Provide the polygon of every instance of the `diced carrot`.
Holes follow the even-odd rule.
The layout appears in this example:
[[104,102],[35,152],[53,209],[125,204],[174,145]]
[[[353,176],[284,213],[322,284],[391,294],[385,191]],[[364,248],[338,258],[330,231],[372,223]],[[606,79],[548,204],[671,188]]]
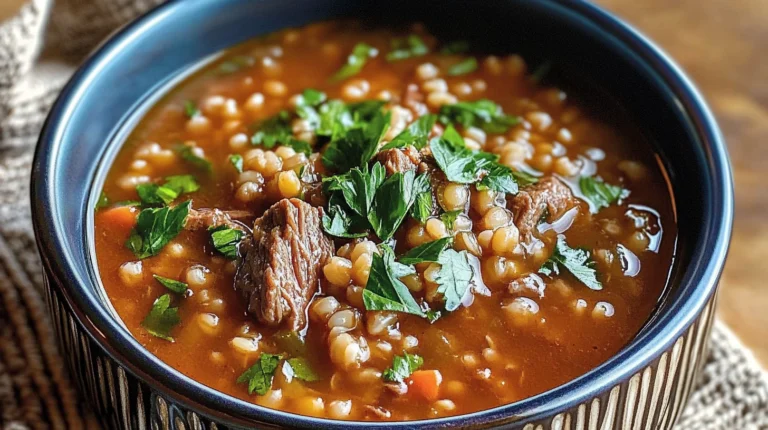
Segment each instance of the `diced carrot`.
[[439,387],[442,381],[442,374],[437,370],[419,370],[414,372],[413,372],[407,380],[409,387],[409,391],[421,396],[429,401],[436,401],[439,397]]
[[135,206],[121,206],[119,207],[109,208],[99,213],[100,216],[105,224],[112,226],[121,230],[130,230],[135,225],[137,216],[139,211]]

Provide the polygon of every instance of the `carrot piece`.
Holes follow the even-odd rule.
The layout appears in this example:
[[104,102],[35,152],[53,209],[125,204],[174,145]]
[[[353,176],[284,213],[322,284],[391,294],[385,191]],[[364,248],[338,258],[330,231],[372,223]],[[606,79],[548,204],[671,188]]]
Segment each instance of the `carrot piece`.
[[122,206],[103,210],[100,215],[104,223],[113,226],[122,230],[129,230],[135,225],[137,216],[139,211],[135,206]]
[[407,379],[409,387],[409,391],[419,395],[429,401],[436,401],[439,396],[439,387],[442,381],[442,374],[437,370],[419,370],[412,373]]

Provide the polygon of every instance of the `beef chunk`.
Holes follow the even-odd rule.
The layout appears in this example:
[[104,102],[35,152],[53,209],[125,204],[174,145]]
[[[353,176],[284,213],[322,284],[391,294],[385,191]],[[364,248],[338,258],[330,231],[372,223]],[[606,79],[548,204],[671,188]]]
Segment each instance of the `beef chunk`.
[[548,176],[541,179],[536,183],[521,190],[510,202],[510,208],[514,214],[514,222],[524,240],[529,241],[536,229],[543,216],[549,221],[558,219],[568,209],[577,204],[575,199],[570,190],[563,182],[553,176]]
[[297,199],[283,199],[267,210],[263,216],[254,222],[253,235],[243,242],[240,249],[242,255],[235,279],[235,287],[247,301],[247,311],[262,323],[271,326],[283,325],[290,330],[301,330],[305,325],[306,308],[318,288],[318,278],[323,266],[329,261],[334,252],[333,242],[324,235],[321,229],[322,210]]
[[225,225],[230,228],[241,230],[246,230],[245,226],[240,223],[254,217],[253,212],[242,210],[234,210],[224,211],[215,209],[190,209],[185,224],[185,229],[194,231],[205,228],[216,227],[221,225]]
[[377,160],[385,166],[388,176],[396,173],[404,173],[411,170],[415,171],[421,162],[421,154],[412,146],[408,146],[404,148],[394,148],[377,153]]

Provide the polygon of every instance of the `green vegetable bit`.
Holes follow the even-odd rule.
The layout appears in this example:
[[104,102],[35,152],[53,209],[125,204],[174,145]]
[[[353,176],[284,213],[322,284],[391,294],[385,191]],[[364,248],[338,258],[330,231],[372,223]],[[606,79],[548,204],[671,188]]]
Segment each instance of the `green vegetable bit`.
[[257,126],[257,130],[251,137],[251,144],[262,146],[266,149],[272,149],[278,145],[283,145],[291,147],[297,152],[301,152],[309,156],[312,151],[311,144],[293,137],[293,129],[291,123],[293,116],[288,110],[283,110],[274,116],[265,120]]
[[348,56],[346,64],[331,78],[331,82],[338,82],[348,78],[357,74],[363,69],[369,58],[375,57],[378,53],[377,49],[365,43],[359,43],[354,46],[351,54]]
[[403,131],[383,147],[379,151],[383,151],[395,148],[405,147],[411,145],[420,150],[427,146],[430,133],[437,119],[437,115],[429,114],[421,117],[412,123]]
[[439,113],[440,120],[443,124],[458,123],[465,127],[479,127],[490,133],[504,133],[511,127],[519,123],[519,119],[517,117],[504,114],[500,106],[488,99],[483,99],[475,101],[466,101],[442,106]]
[[208,172],[212,172],[212,163],[208,160],[202,157],[198,156],[195,152],[193,147],[188,145],[182,144],[178,144],[174,146],[174,150],[181,158],[195,167],[201,170]]
[[170,334],[171,331],[181,320],[178,314],[178,308],[170,306],[171,298],[170,294],[164,294],[155,300],[149,313],[140,324],[152,335],[174,343],[174,339]]
[[447,73],[450,76],[458,76],[467,74],[473,72],[478,69],[478,63],[475,57],[470,57],[466,59],[449,67]]
[[397,38],[392,40],[392,49],[386,56],[387,61],[397,61],[425,55],[429,52],[429,48],[419,36],[415,35],[410,35],[405,38]]
[[319,381],[321,378],[313,369],[311,365],[307,359],[300,357],[292,358],[285,361],[286,371],[293,377],[303,381],[310,382]]
[[192,118],[200,114],[199,110],[193,101],[189,100],[187,100],[184,104],[184,111],[185,115],[189,118]]
[[472,267],[469,263],[467,251],[462,251],[458,252],[452,249],[445,249],[440,255],[438,259],[438,263],[441,267],[436,279],[438,285],[437,292],[443,295],[445,302],[445,310],[452,311],[458,308],[470,288],[474,273]]
[[102,191],[99,196],[94,209],[96,210],[109,206],[110,202],[110,201],[107,195],[104,191]]
[[411,216],[422,224],[424,224],[434,211],[432,194],[431,189],[418,194],[415,202],[411,209]]
[[421,356],[414,354],[410,354],[404,351],[402,356],[395,355],[392,362],[392,366],[384,371],[383,376],[386,381],[395,382],[402,382],[423,365],[423,359]]
[[153,274],[154,279],[158,281],[158,282],[169,290],[175,293],[184,293],[188,288],[188,284],[183,282]]
[[453,54],[460,54],[465,53],[469,51],[470,45],[468,41],[464,40],[457,40],[448,43],[444,45],[440,52],[442,54],[450,55]]
[[438,262],[439,257],[444,250],[452,243],[452,237],[446,237],[434,241],[428,242],[411,249],[399,258],[400,263],[410,265],[427,262]]
[[191,193],[197,191],[200,187],[195,178],[190,175],[177,175],[166,177],[164,185],[150,184],[141,184],[137,185],[136,189],[143,206],[147,207],[151,206],[166,205],[171,203],[182,194]]
[[229,228],[224,225],[213,227],[210,228],[212,242],[216,250],[230,260],[235,260],[238,256],[238,246],[245,234],[243,231],[237,229]]
[[363,292],[363,302],[366,310],[390,311],[403,312],[425,317],[426,315],[414,298],[406,285],[401,282],[399,278],[416,273],[413,267],[396,262],[394,253],[388,245],[380,245],[381,255],[373,254],[369,277],[368,281]]
[[231,163],[238,173],[242,173],[243,171],[243,158],[241,155],[237,154],[233,154],[228,157],[229,162]]
[[253,365],[237,378],[236,383],[248,383],[248,394],[254,394],[263,395],[267,393],[271,387],[274,375],[282,356],[275,354],[262,353],[257,361]]
[[180,233],[184,226],[192,201],[187,201],[174,207],[152,208],[143,209],[138,216],[136,225],[132,230],[126,245],[134,254],[137,258],[142,259],[156,255],[174,238]]
[[440,215],[440,218],[449,230],[451,230],[454,228],[454,224],[458,217],[460,215],[464,212],[460,210],[455,210],[453,211],[446,212]]
[[595,269],[595,263],[591,256],[590,252],[584,249],[569,247],[565,239],[565,235],[558,235],[554,252],[538,271],[546,276],[559,275],[563,268],[592,290],[601,290],[603,287],[601,283],[597,278],[597,273]]
[[[358,119],[351,128],[346,128],[341,121],[334,122],[331,140],[322,156],[322,162],[327,168],[340,172],[345,172],[356,167],[362,167],[374,156],[377,151],[379,143],[389,127],[390,121],[390,113],[384,113],[377,109],[370,119],[366,123]],[[363,115],[359,111],[356,115]]]
[[616,202],[629,196],[629,191],[619,186],[612,185],[604,182],[601,178],[584,176],[579,179],[579,184],[581,192],[589,204],[591,213],[596,213],[601,209],[607,207]]

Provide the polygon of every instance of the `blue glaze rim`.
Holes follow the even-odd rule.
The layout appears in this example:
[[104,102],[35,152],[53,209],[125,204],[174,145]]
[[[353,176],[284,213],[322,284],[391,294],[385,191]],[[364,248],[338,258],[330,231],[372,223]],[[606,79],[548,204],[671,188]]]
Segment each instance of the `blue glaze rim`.
[[114,34],[80,67],[63,90],[45,122],[34,158],[31,189],[33,224],[47,274],[53,276],[56,284],[71,287],[59,289],[88,333],[118,363],[165,397],[227,425],[242,426],[260,422],[293,427],[395,428],[438,427],[458,424],[469,425],[499,424],[546,418],[583,402],[631,377],[668,348],[694,320],[714,292],[726,258],[733,221],[732,173],[726,147],[716,122],[699,92],[673,61],[662,51],[641,34],[614,16],[585,1],[550,0],[548,7],[557,7],[589,26],[597,26],[609,41],[630,51],[625,54],[640,67],[646,67],[667,91],[669,96],[703,143],[711,183],[707,184],[710,201],[703,218],[706,228],[698,239],[691,264],[682,278],[682,283],[691,286],[691,293],[666,305],[677,311],[661,315],[632,342],[615,356],[586,374],[552,390],[518,402],[475,413],[439,419],[403,422],[350,422],[308,417],[265,408],[221,393],[196,382],[174,370],[144,349],[110,314],[95,293],[81,286],[91,282],[86,273],[76,273],[64,237],[71,233],[64,230],[57,210],[54,179],[57,159],[65,141],[73,137],[67,134],[67,122],[77,114],[77,107],[83,90],[104,64],[120,54],[120,47],[130,42],[135,35],[173,16],[175,10],[186,6],[181,0],[173,0],[150,11]]

